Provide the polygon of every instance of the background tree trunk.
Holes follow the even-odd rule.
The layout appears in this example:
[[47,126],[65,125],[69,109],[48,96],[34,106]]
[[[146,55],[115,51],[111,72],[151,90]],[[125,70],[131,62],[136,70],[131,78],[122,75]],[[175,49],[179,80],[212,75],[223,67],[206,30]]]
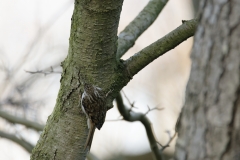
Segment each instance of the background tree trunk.
[[201,2],[200,7],[200,22],[195,36],[195,40],[192,55],[192,68],[189,82],[187,87],[186,102],[182,112],[179,128],[179,137],[176,146],[175,159],[182,160],[224,159],[225,160],[240,160],[240,89],[240,85],[239,81],[240,73],[240,57],[239,52],[240,48],[239,44],[240,40],[240,14],[239,16],[240,5],[239,1],[235,0],[231,1],[221,1],[223,0],[209,1],[206,0]]

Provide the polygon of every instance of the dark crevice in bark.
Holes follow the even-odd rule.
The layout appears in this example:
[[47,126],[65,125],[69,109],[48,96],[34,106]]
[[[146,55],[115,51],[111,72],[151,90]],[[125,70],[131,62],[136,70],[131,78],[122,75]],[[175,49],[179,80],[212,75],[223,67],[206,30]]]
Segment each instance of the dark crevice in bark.
[[237,112],[237,108],[240,102],[240,85],[237,90],[235,96],[236,94],[236,99],[234,100],[234,104],[232,112],[232,118],[228,128],[229,129],[228,133],[229,137],[229,141],[226,147],[226,149],[222,154],[220,159],[223,159],[224,155],[228,153],[230,151],[231,151],[232,148],[231,147],[232,144],[234,139],[233,138],[234,127],[236,114]]

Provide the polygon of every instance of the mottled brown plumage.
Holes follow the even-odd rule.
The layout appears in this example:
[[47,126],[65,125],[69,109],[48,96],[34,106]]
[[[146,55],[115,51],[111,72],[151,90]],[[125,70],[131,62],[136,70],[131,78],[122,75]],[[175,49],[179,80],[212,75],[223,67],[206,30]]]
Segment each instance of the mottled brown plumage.
[[82,109],[84,113],[85,113],[88,120],[88,125],[89,131],[87,140],[85,144],[84,148],[85,150],[88,146],[88,150],[90,150],[95,128],[97,128],[100,130],[105,120],[107,109],[105,102],[105,99],[106,97],[103,92],[101,88],[88,84],[84,84],[84,93],[82,94],[81,103]]

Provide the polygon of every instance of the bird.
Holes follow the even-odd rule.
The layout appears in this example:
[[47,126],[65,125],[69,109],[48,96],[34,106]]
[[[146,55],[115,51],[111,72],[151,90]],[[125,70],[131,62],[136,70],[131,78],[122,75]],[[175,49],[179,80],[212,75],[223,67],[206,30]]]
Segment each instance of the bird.
[[93,85],[86,83],[84,85],[84,91],[81,97],[81,106],[82,110],[86,116],[87,117],[87,121],[88,129],[89,129],[88,136],[86,142],[84,146],[84,150],[86,150],[88,147],[88,151],[90,151],[91,146],[95,129],[96,128],[100,130],[103,125],[104,124],[107,110],[106,101],[106,97],[102,89]]

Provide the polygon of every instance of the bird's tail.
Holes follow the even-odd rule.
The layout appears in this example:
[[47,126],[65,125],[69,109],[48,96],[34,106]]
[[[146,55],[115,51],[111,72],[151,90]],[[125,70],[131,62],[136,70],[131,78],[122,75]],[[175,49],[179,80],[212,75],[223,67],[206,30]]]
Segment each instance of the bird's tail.
[[90,125],[90,129],[88,135],[87,140],[85,144],[84,149],[85,151],[88,147],[88,151],[90,151],[91,146],[94,134],[95,130],[95,125]]

